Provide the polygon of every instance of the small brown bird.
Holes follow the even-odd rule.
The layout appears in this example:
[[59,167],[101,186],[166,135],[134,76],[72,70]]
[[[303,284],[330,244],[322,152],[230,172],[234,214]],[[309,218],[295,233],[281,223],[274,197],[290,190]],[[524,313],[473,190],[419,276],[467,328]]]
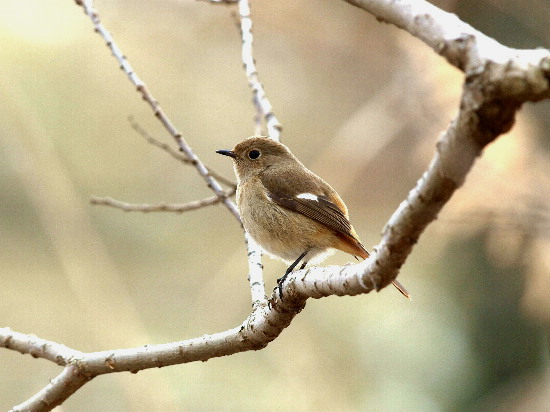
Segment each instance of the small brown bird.
[[[231,157],[238,182],[237,195],[237,204],[244,228],[267,253],[288,263],[292,262],[282,278],[278,279],[279,294],[282,298],[282,286],[286,278],[301,261],[301,270],[310,262],[321,262],[331,250],[337,249],[365,259],[369,256],[350,222],[347,207],[335,190],[319,177],[309,170],[294,156],[286,146],[266,137],[252,137],[244,140],[235,146],[233,150],[218,150],[217,153]],[[410,299],[409,292],[395,279],[392,284],[405,296]]]

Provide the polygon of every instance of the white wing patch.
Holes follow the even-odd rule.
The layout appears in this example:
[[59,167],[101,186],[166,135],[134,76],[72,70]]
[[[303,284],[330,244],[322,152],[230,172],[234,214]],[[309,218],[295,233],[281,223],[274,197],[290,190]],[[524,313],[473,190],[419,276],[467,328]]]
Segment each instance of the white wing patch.
[[319,201],[318,196],[315,195],[310,193],[302,193],[296,196],[296,197],[300,199],[305,199],[313,201]]

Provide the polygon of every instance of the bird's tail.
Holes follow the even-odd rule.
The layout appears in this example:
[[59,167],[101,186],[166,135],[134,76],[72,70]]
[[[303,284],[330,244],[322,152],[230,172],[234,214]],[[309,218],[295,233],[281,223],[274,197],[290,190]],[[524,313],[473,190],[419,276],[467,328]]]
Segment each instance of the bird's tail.
[[[411,300],[413,299],[407,290],[399,281],[393,279],[392,283],[399,292],[408,299]],[[359,241],[358,240],[356,245],[357,247],[355,253],[356,253],[364,259],[366,259],[369,257],[369,253]]]
[[396,280],[393,280],[392,283],[398,290],[398,291],[408,299],[412,301],[412,297],[411,296],[407,290],[401,283]]

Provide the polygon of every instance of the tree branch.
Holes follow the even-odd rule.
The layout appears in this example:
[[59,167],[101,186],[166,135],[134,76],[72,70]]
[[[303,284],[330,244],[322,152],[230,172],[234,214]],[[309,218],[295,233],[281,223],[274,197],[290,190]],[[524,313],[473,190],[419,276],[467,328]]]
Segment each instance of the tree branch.
[[[188,165],[192,165],[193,163],[188,157],[184,155],[180,152],[173,150],[170,146],[166,144],[161,142],[152,136],[136,122],[134,118],[130,115],[129,121],[132,128],[150,144],[154,146],[159,148],[167,153],[175,159],[183,163]],[[225,177],[211,168],[207,167],[209,174],[223,184],[228,186],[233,189],[236,189],[236,183],[233,181]]]
[[78,369],[75,365],[70,365],[65,367],[59,375],[50,381],[48,385],[26,401],[12,408],[9,412],[45,412],[51,410],[62,403],[93,378],[79,373]]
[[[174,212],[181,213],[220,203],[221,199],[217,196],[213,196],[202,199],[181,204],[162,203],[156,204],[137,204],[124,202],[108,197],[92,197],[89,204],[96,205],[108,206],[128,212],[138,211],[146,213],[151,212]],[[226,193],[226,196],[231,196],[235,193],[235,189],[232,189]]]
[[14,350],[22,354],[29,354],[35,358],[41,358],[49,360],[62,366],[66,366],[72,359],[82,356],[82,352],[69,348],[64,345],[55,342],[42,339],[32,335],[27,335],[13,331],[9,328],[0,328],[0,347]]
[[[278,336],[304,307],[307,299],[335,295],[354,295],[382,289],[395,278],[420,235],[454,193],[463,183],[474,162],[485,146],[513,126],[515,115],[523,102],[550,98],[550,56],[548,50],[514,50],[501,45],[476,31],[453,15],[442,11],[423,1],[374,1],[346,0],[372,13],[380,19],[402,28],[419,38],[466,73],[459,111],[447,130],[440,136],[435,153],[429,167],[387,223],[382,239],[369,259],[356,265],[309,268],[292,273],[287,279],[283,303],[275,292],[267,302],[262,296],[263,283],[256,290],[253,285],[257,280],[256,272],[262,266],[249,239],[249,247],[252,252],[249,267],[254,303],[252,313],[238,326],[223,332],[171,343],[108,351],[83,353],[31,336],[16,333],[6,328],[0,329],[0,346],[48,359],[65,366],[64,371],[38,394],[13,410],[48,410],[61,403],[88,380],[102,374],[125,371],[136,372],[143,369],[204,360],[250,350],[261,349]],[[179,145],[219,197],[223,197],[221,187],[209,176],[206,168],[194,155],[131,68],[99,21],[89,1],[76,0],[91,18],[97,31],[102,35],[127,74]],[[243,62],[245,45],[251,56],[251,25],[248,2],[241,0],[239,4],[243,37]],[[258,76],[253,65],[247,67],[247,77]],[[224,198],[225,205],[237,216],[233,203]],[[268,113],[272,109],[268,105],[263,112],[269,125]]]
[[[343,0],[366,11],[375,16],[377,20],[391,24],[408,32],[428,45],[437,53],[446,58],[448,62],[466,73],[477,70],[489,61],[499,64],[506,64],[511,57],[525,69],[532,64],[540,67],[540,61],[544,59],[549,60],[548,51],[544,49],[526,50],[518,50],[507,47],[487,36],[461,20],[454,14],[446,12],[424,0]],[[549,90],[545,87],[538,99],[550,97]],[[547,62],[545,71],[547,81],[550,63]]]
[[135,72],[107,29],[102,24],[97,13],[93,7],[93,0],[75,0],[76,4],[83,7],[85,13],[91,20],[97,33],[102,37],[116,59],[120,65],[120,68],[126,73],[128,78],[134,85],[143,98],[151,107],[155,115],[175,140],[180,150],[184,153],[200,174],[207,184],[221,200],[237,220],[240,222],[240,217],[235,204],[226,195],[219,183],[209,174],[208,170],[184,139],[182,134],[174,125],[162,109],[159,103],[150,92],[145,84]]
[[252,303],[254,305],[266,303],[267,300],[265,292],[265,286],[263,276],[263,266],[261,261],[262,255],[262,250],[247,232],[245,232],[245,240],[247,247],[249,273],[248,278],[251,290]]
[[[242,41],[242,49],[241,54],[244,68],[249,85],[253,92],[253,100],[256,111],[255,121],[256,127],[256,135],[262,134],[261,120],[263,116],[266,123],[269,137],[278,141],[282,130],[282,126],[274,114],[272,106],[259,79],[253,54],[253,46],[252,21],[250,11],[249,0],[238,0],[240,24],[240,30]],[[248,277],[251,290],[251,294],[253,305],[266,304],[265,286],[263,278],[262,251],[258,244],[251,237],[245,230],[245,240],[247,247],[249,273]]]
[[257,131],[257,135],[261,134],[261,118],[264,118],[267,126],[268,136],[276,141],[280,141],[280,137],[282,130],[282,126],[274,114],[273,108],[266,94],[262,84],[259,80],[259,76],[255,65],[255,61],[253,55],[253,45],[252,22],[250,11],[249,0],[238,0],[239,10],[240,28],[242,39],[242,60],[246,75],[249,85],[253,92],[253,101],[257,111],[256,121]]

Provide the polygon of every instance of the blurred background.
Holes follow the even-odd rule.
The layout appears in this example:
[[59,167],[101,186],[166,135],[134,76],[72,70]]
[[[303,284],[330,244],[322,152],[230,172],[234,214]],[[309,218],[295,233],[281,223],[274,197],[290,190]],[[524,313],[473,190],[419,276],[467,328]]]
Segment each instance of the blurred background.
[[[169,342],[221,331],[237,326],[251,311],[243,236],[235,219],[220,205],[186,213],[131,213],[89,204],[90,196],[107,196],[134,203],[186,202],[212,195],[195,171],[150,145],[129,126],[129,116],[163,142],[174,144],[115,62],[80,7],[68,0],[1,0],[0,13],[0,324],[87,352]],[[550,411],[549,333],[550,325],[550,104],[525,104],[512,131],[488,147],[465,183],[420,240],[398,277],[415,298],[410,303],[392,288],[362,296],[312,300],[286,331],[265,349],[199,363],[99,377],[82,388],[57,410],[72,411],[334,410],[349,411]],[[379,242],[382,227],[428,165],[438,137],[456,113],[463,75],[413,37],[342,1],[287,0],[275,2],[252,2],[255,56],[261,80],[284,128],[283,140],[306,165],[333,185],[349,205],[352,222],[368,249]],[[96,0],[99,15],[137,72],[204,162],[233,179],[231,162],[215,153],[254,133],[254,111],[240,56],[240,38],[233,15],[236,9],[192,0],[170,1]],[[508,46],[523,48],[550,46],[550,9],[548,1],[449,0],[436,3]],[[31,397],[62,370],[50,362],[0,349],[0,410],[5,410]],[[264,257],[267,290],[271,290],[286,266]],[[351,257],[338,251],[326,264],[345,264]]]

